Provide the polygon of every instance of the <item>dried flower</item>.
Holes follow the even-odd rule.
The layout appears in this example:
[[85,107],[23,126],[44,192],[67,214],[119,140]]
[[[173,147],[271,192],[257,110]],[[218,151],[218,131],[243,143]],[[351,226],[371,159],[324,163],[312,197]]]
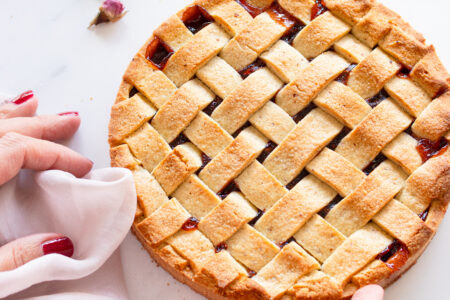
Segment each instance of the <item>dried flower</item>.
[[115,22],[122,18],[125,14],[124,7],[122,3],[118,0],[105,0],[102,4],[97,15],[94,19],[90,24],[89,27],[103,23],[111,22]]

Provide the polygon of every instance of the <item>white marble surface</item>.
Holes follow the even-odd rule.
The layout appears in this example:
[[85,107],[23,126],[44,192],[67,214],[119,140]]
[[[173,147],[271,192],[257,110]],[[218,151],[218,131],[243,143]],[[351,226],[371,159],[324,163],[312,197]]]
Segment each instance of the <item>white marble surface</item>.
[[[130,12],[118,23],[98,27],[89,31],[87,27],[101,1],[90,0],[0,0],[0,92],[17,94],[24,90],[33,89],[41,101],[39,113],[44,114],[75,110],[80,112],[83,121],[79,133],[67,144],[92,159],[98,167],[109,166],[107,139],[107,128],[110,107],[114,99],[123,73],[131,57],[150,35],[153,29],[171,14],[186,5],[188,0],[123,0]],[[416,265],[386,292],[386,300],[399,299],[449,299],[450,241],[450,219],[447,215],[432,243]],[[173,279],[163,270],[154,264],[132,235],[128,235],[122,246],[122,257],[131,299],[204,299]],[[448,38],[450,1],[446,0],[381,0],[387,5],[401,14],[434,44],[446,66],[450,69],[450,42]]]

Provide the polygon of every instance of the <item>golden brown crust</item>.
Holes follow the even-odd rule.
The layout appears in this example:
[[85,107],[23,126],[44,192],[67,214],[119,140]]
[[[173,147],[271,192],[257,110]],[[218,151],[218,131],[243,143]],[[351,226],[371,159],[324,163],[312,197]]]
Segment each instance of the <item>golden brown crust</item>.
[[[363,270],[350,269],[346,275],[336,274],[334,278],[317,271],[302,277],[288,289],[276,288],[263,279],[260,283],[248,277],[243,267],[226,251],[210,256],[212,249],[202,263],[192,261],[169,242],[190,214],[176,199],[169,200],[163,192],[158,201],[152,201],[152,191],[148,190],[149,184],[170,194],[201,166],[200,154],[195,146],[191,149],[169,151],[159,166],[135,158],[132,139],[127,138],[153,116],[173,95],[176,89],[188,81],[210,58],[215,57],[231,37],[242,36],[239,47],[245,44],[241,57],[233,57],[236,52],[223,55],[226,64],[240,63],[250,57],[256,58],[280,37],[282,30],[264,16],[260,18],[265,37],[259,40],[245,32],[252,22],[252,17],[233,0],[198,0],[194,3],[203,6],[219,25],[210,26],[199,35],[193,35],[184,25],[181,19],[185,9],[170,18],[153,33],[176,51],[163,73],[145,59],[146,44],[135,57],[124,75],[111,115],[110,132],[110,153],[112,166],[130,168],[135,174],[139,202],[133,231],[152,257],[177,279],[210,299],[268,299],[275,296],[285,299],[348,299],[358,287],[375,282],[386,288],[412,266],[430,241],[446,212],[450,198],[449,151],[419,167],[416,155],[413,162],[401,154],[403,150],[413,153],[412,144],[404,148],[406,139],[395,139],[398,130],[405,130],[409,117],[401,121],[401,126],[386,134],[381,146],[376,141],[377,153],[382,150],[393,161],[400,165],[410,175],[401,194],[379,212],[380,216],[373,219],[382,229],[372,229],[372,223],[366,226],[376,240],[367,240],[363,233],[353,239],[365,242],[370,249],[357,262],[361,267],[368,262]],[[324,38],[330,40],[311,51],[303,40],[300,52],[313,59],[347,32],[346,25],[336,17],[353,26],[353,34],[371,47],[377,44],[389,55],[367,58],[371,50],[349,35],[342,38],[335,50],[347,59],[369,66],[361,72],[360,81],[375,80],[361,89],[352,81],[350,87],[365,98],[371,97],[383,87],[400,67],[395,61],[412,70],[410,77],[401,85],[393,86],[388,91],[408,113],[417,118],[412,130],[415,134],[434,140],[449,133],[448,105],[450,77],[437,56],[433,47],[425,46],[423,37],[396,14],[374,0],[324,0],[331,12],[319,17],[311,27],[326,28],[320,21],[330,16],[339,23],[340,29],[333,28]],[[405,265],[395,272],[384,263],[371,257],[389,241],[382,230],[406,243],[411,255]],[[320,84],[305,92],[300,108],[284,107],[292,115],[303,108],[337,76],[347,63],[339,62],[339,69],[332,73],[315,69],[309,71],[325,78],[312,78]],[[286,66],[276,64],[280,56],[264,54],[267,58],[268,67],[286,83],[301,82],[301,71],[291,72]],[[339,107],[338,98],[335,103],[315,101],[320,107],[348,126],[356,128],[367,113],[361,108],[360,116],[350,121]],[[279,1],[282,7],[308,24],[313,0]],[[205,84],[214,91],[221,91],[224,96],[232,91],[239,81],[227,86],[211,86],[204,77]],[[266,141],[262,142],[243,166],[226,181],[232,180],[253,161]],[[233,140],[225,131],[225,142],[216,149],[211,148],[211,158],[219,154]],[[250,5],[266,8],[273,0],[249,0]],[[272,140],[271,133],[255,121],[250,120],[256,128]],[[412,226],[383,227],[394,219]],[[317,176],[329,184],[333,172],[322,172]],[[428,217],[423,223],[416,215],[428,208]],[[179,165],[184,171],[174,173],[161,171]],[[412,84],[413,79],[418,90],[406,94],[404,89]],[[287,101],[295,102],[296,92],[303,93],[300,86],[294,91]],[[308,65],[301,57],[291,56],[292,62]],[[356,105],[360,99],[350,95],[347,104]],[[206,123],[221,128],[220,122],[209,118]],[[325,220],[321,219],[322,228],[336,229]],[[429,105],[430,100],[418,91],[424,91],[432,98],[441,96]],[[402,206],[393,213],[388,210],[392,203]],[[209,103],[203,102],[195,110],[194,116]],[[283,143],[284,133],[274,137],[278,143]],[[354,187],[349,187],[338,191],[348,195]],[[130,94],[134,87],[139,92],[131,101]],[[142,167],[155,168],[154,177]],[[328,261],[326,271],[334,269]],[[321,42],[307,37],[312,44]],[[274,110],[267,109],[267,113],[266,119]],[[344,288],[339,285],[351,281]],[[305,221],[310,217],[321,218],[313,213]],[[242,120],[250,119],[252,112]],[[292,47],[283,50],[290,53]],[[369,74],[373,68],[379,71]],[[359,72],[357,67],[352,77]],[[182,128],[191,124],[191,119]],[[215,33],[219,39],[211,38]],[[178,67],[185,62],[184,69]],[[291,281],[296,276],[288,276]],[[174,133],[169,140],[176,138]]]
[[434,46],[430,46],[428,52],[415,66],[412,70],[410,74],[411,78],[416,82],[433,98],[437,96],[442,93],[444,93],[449,89],[450,81],[450,76],[445,67],[442,63],[437,55],[436,51]]

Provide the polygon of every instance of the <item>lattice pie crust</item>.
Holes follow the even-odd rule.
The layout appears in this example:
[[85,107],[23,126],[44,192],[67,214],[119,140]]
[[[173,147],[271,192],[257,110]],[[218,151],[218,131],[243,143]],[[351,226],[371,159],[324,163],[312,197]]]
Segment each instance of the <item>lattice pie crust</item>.
[[129,65],[111,113],[109,132],[112,166],[129,168],[134,174],[138,204],[133,231],[154,259],[175,277],[211,299],[338,299],[350,297],[357,288],[372,283],[387,286],[412,265],[432,238],[445,213],[450,197],[450,154],[447,150],[450,126],[450,78],[432,46],[426,45],[423,37],[391,10],[373,0],[239,0],[198,0],[171,17],[157,28]]

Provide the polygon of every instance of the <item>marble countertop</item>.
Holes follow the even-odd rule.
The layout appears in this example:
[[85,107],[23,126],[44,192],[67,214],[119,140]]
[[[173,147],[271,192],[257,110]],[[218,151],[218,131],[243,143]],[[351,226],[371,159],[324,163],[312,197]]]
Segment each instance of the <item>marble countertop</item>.
[[[0,5],[0,92],[14,95],[29,89],[33,89],[40,100],[39,114],[46,114],[67,111],[79,111],[82,119],[81,128],[74,138],[66,144],[92,159],[96,168],[109,166],[107,131],[110,107],[114,100],[123,73],[133,55],[161,22],[187,4],[189,0],[124,0],[128,13],[121,21],[88,30],[87,26],[96,13],[101,0],[1,0]],[[417,300],[422,299],[443,299],[448,297],[450,261],[450,217],[447,216],[433,241],[414,267],[395,284],[386,291],[386,300],[399,299]],[[150,260],[147,253],[130,233],[121,246],[121,254],[131,299],[205,299],[178,282]],[[450,25],[448,14],[450,4],[449,0],[430,0],[426,2],[419,0],[380,0],[385,4],[399,13],[436,46],[438,53],[446,66],[450,69],[450,41],[447,36]]]

